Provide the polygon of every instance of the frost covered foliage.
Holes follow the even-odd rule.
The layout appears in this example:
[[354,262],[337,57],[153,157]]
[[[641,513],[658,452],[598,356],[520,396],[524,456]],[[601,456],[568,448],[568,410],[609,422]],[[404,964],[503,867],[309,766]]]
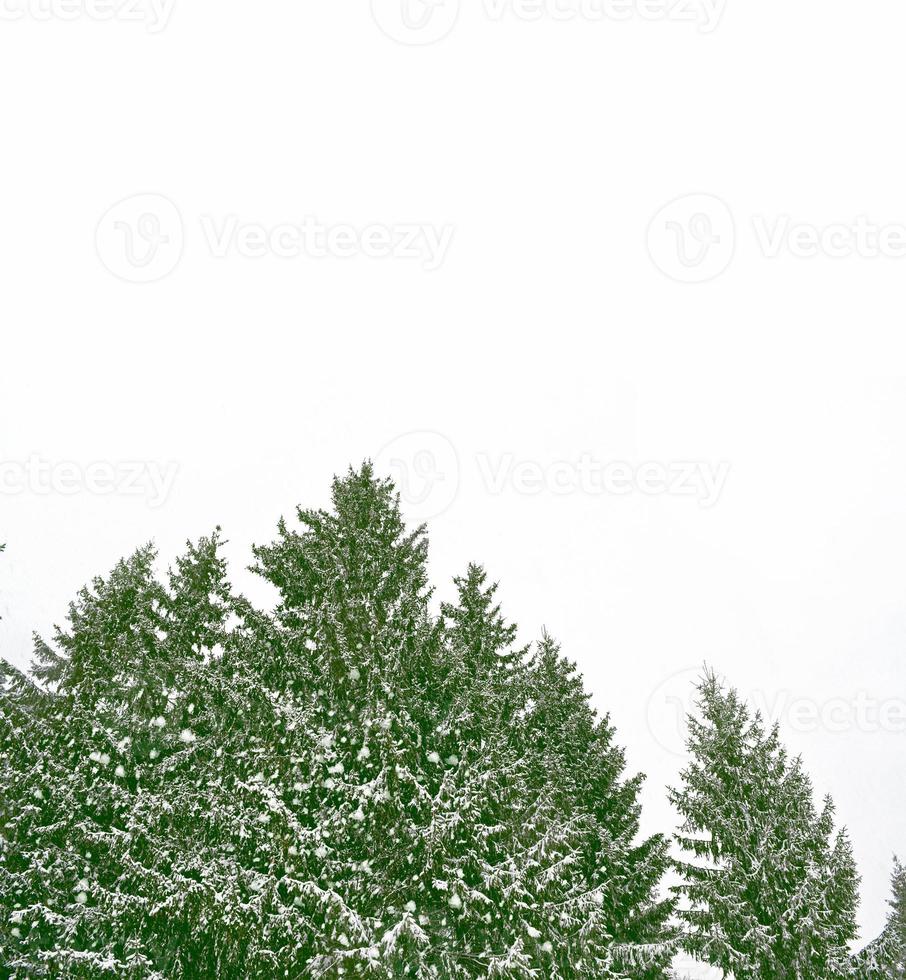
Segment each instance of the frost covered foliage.
[[393,487],[365,467],[334,483],[331,511],[299,511],[297,524],[280,523],[275,542],[255,550],[256,570],[280,591],[273,614],[258,612],[230,588],[217,534],[192,546],[162,581],[153,575],[154,552],[145,547],[78,595],[52,644],[37,642],[33,672],[27,677],[0,660],[0,975],[17,977],[252,978],[581,978],[665,980],[673,950],[672,904],[657,897],[668,859],[664,838],[638,839],[640,777],[629,777],[609,720],[595,716],[576,671],[546,635],[533,649],[515,649],[515,630],[502,617],[482,569],[472,566],[456,582],[458,599],[431,613],[425,533],[404,528]]
[[690,718],[690,763],[682,774],[683,786],[670,795],[685,823],[679,841],[688,859],[678,865],[685,882],[677,888],[682,900],[681,917],[685,925],[684,946],[691,954],[738,980],[835,980],[840,977],[867,978],[849,959],[849,945],[855,937],[858,878],[846,833],[833,833],[833,806],[828,799],[819,811],[813,803],[813,789],[798,760],[790,758],[780,744],[776,728],[766,731],[759,715],[753,716],[733,691],[725,691],[713,675],[706,675],[699,688],[699,717]]

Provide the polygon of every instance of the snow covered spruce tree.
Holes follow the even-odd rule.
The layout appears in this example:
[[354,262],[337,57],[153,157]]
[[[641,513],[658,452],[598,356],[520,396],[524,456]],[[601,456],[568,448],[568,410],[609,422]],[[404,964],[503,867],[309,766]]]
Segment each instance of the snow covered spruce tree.
[[608,721],[595,718],[576,672],[546,638],[534,653],[514,648],[515,628],[503,620],[483,571],[473,565],[457,583],[457,600],[432,614],[424,530],[405,530],[394,490],[367,466],[334,483],[331,511],[300,511],[298,529],[281,522],[275,542],[256,549],[256,568],[280,593],[273,614],[258,612],[229,588],[218,533],[191,546],[162,581],[154,575],[155,553],[145,547],[79,594],[52,645],[38,641],[31,677],[3,664],[0,687],[0,973],[14,977],[254,978],[295,977],[534,978],[664,978],[671,952],[670,905],[657,899],[657,885],[667,862],[663,840],[637,841],[639,779],[623,777],[625,764]]
[[[333,513],[300,511],[301,534],[281,523],[276,543],[256,550],[260,570],[282,593],[274,627],[279,645],[295,657],[312,690],[308,729],[315,735],[307,756],[304,855],[324,894],[315,895],[324,911],[312,938],[310,969],[318,976],[367,975],[434,977],[648,977],[669,956],[664,909],[653,896],[665,863],[660,841],[639,847],[651,860],[641,861],[626,830],[637,813],[637,782],[619,782],[622,758],[614,749],[609,776],[582,798],[557,785],[562,769],[527,749],[532,737],[527,721],[532,675],[521,651],[512,650],[515,629],[503,622],[481,570],[473,566],[458,583],[458,603],[444,605],[440,621],[430,615],[424,529],[406,532],[392,484],[377,479],[368,465],[333,485]],[[612,816],[612,836],[594,822],[594,807]],[[647,876],[641,882],[621,877],[634,860]],[[609,922],[602,908],[623,898],[622,915]],[[561,755],[565,760],[578,746],[563,742]]]
[[640,809],[638,797],[643,777],[624,779],[625,755],[614,743],[615,732],[608,718],[597,718],[574,665],[562,656],[556,643],[545,634],[529,662],[522,687],[521,725],[513,729],[530,789],[551,815],[540,842],[545,851],[554,845],[559,856],[555,877],[542,870],[540,879],[558,912],[557,947],[565,975],[604,977],[608,976],[663,977],[675,950],[668,940],[672,902],[655,900],[656,888],[669,863],[667,841],[659,835],[638,843]]
[[692,759],[682,774],[682,788],[671,791],[671,799],[685,821],[678,842],[689,858],[677,864],[684,881],[676,890],[683,901],[680,915],[685,927],[683,945],[691,955],[739,980],[831,980],[852,976],[848,945],[855,937],[858,878],[846,832],[833,833],[833,805],[828,798],[819,812],[813,802],[813,788],[798,759],[791,759],[780,744],[777,726],[767,731],[759,714],[752,715],[734,691],[725,689],[713,674],[707,673],[698,689],[699,717],[691,717],[688,746]]
[[637,845],[639,779],[622,780],[625,763],[608,722],[596,719],[573,666],[560,657],[555,643],[545,636],[532,658],[512,649],[516,628],[504,622],[494,601],[497,585],[487,585],[484,570],[474,565],[457,581],[458,603],[443,608],[447,629],[451,711],[446,726],[455,725],[463,751],[446,779],[440,828],[447,827],[442,880],[454,880],[464,899],[458,921],[462,943],[480,937],[486,951],[489,975],[576,977],[663,977],[673,949],[666,923],[672,907],[654,896],[667,865],[666,842],[658,837]]
[[217,976],[214,944],[207,942],[206,915],[226,934],[208,879],[217,876],[218,864],[208,848],[217,799],[216,780],[208,786],[206,765],[226,741],[225,718],[235,727],[238,717],[216,713],[216,692],[224,687],[215,653],[229,605],[216,538],[191,549],[164,586],[152,577],[153,550],[145,547],[80,593],[70,609],[68,629],[57,631],[54,647],[37,640],[34,675],[44,686],[27,692],[28,711],[21,695],[6,708],[17,711],[20,724],[2,731],[4,753],[28,753],[28,766],[19,768],[15,776],[27,779],[32,801],[1,828],[6,846],[0,871],[0,896],[10,913],[12,948],[7,959],[16,976]]
[[896,859],[892,878],[893,896],[890,902],[891,909],[885,929],[880,936],[871,943],[854,958],[854,977],[860,980],[904,980],[906,976],[906,869]]
[[891,910],[887,931],[890,937],[890,944],[888,958],[889,975],[900,980],[906,980],[906,868],[897,859],[892,877],[893,889],[893,896],[890,902]]

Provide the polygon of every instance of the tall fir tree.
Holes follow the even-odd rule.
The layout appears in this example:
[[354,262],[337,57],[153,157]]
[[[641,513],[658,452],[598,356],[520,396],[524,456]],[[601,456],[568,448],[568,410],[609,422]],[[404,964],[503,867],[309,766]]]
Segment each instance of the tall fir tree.
[[[514,649],[515,628],[503,620],[496,599],[497,584],[488,585],[485,571],[473,564],[457,582],[458,603],[444,605],[456,727],[474,737],[463,740],[467,751],[480,753],[453,774],[449,795],[455,811],[472,813],[458,828],[458,846],[448,848],[446,878],[460,878],[468,899],[462,920],[469,935],[485,946],[489,975],[564,977],[662,977],[671,956],[670,932],[665,926],[671,903],[657,901],[656,890],[667,863],[664,839],[637,843],[639,779],[622,782],[623,753],[612,745],[613,730],[594,716],[578,676],[547,636],[527,660],[526,650]],[[613,915],[612,901],[617,895],[619,907]]]
[[287,652],[290,677],[303,679],[298,690],[306,720],[295,748],[309,776],[304,781],[305,855],[319,890],[313,897],[324,911],[306,954],[316,975],[326,978],[366,972],[404,970],[423,976],[421,950],[431,944],[425,926],[431,916],[437,929],[445,926],[434,886],[420,871],[428,858],[424,830],[444,769],[437,762],[437,711],[430,708],[439,663],[439,630],[429,614],[425,530],[406,531],[391,483],[377,480],[369,466],[333,482],[333,512],[299,510],[300,533],[281,522],[275,543],[255,549],[258,571],[281,591],[274,624],[275,643]]
[[688,745],[691,760],[682,774],[683,785],[669,794],[684,821],[678,842],[687,858],[677,863],[684,882],[676,888],[683,904],[679,915],[685,927],[683,944],[689,953],[739,980],[828,980],[849,975],[849,945],[855,937],[858,878],[846,833],[833,834],[833,807],[829,798],[818,811],[813,802],[813,788],[798,759],[791,759],[781,745],[777,726],[767,731],[759,714],[752,715],[735,691],[725,689],[713,674],[707,673],[698,689],[699,717],[691,717]]
[[247,745],[242,722],[249,700],[234,701],[228,713],[217,710],[224,689],[232,687],[219,664],[230,602],[216,537],[190,548],[164,586],[153,578],[153,551],[146,547],[82,591],[70,610],[68,629],[57,631],[54,647],[37,640],[34,673],[46,686],[30,720],[38,733],[25,746],[35,745],[42,757],[31,767],[36,802],[20,814],[30,821],[17,849],[19,881],[29,885],[20,897],[0,874],[0,890],[12,899],[19,946],[10,961],[26,975],[225,976],[218,939],[228,948],[241,942],[240,932],[224,913],[243,879],[231,857],[224,863],[213,846],[224,795],[231,812],[223,822],[235,834],[235,792],[218,792],[223,779],[215,772],[236,731]]
[[[276,543],[256,549],[259,571],[281,590],[274,624],[281,648],[289,650],[316,690],[314,713],[321,746],[310,763],[326,779],[314,779],[307,806],[322,843],[323,873],[346,913],[318,937],[312,960],[324,977],[383,965],[394,975],[469,977],[582,976],[585,965],[558,948],[568,926],[602,949],[617,945],[597,924],[601,903],[590,887],[580,895],[569,866],[578,860],[588,815],[558,814],[555,805],[568,797],[549,790],[558,773],[538,772],[525,754],[526,737],[516,737],[529,680],[521,651],[512,649],[516,629],[503,621],[483,571],[472,565],[457,583],[458,602],[443,605],[440,623],[430,616],[423,529],[405,531],[395,491],[366,468],[334,484],[332,513],[300,511],[301,533],[281,522]],[[639,962],[647,957],[655,929],[636,950]]]

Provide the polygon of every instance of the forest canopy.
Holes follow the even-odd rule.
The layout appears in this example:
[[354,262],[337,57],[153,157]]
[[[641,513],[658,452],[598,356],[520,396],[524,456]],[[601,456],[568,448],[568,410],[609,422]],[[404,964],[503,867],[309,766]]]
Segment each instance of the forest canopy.
[[254,570],[278,590],[276,608],[259,611],[230,586],[220,530],[189,546],[164,577],[155,574],[156,552],[146,545],[80,591],[51,641],[36,640],[32,669],[25,673],[0,659],[0,965],[10,977],[249,978],[580,978],[666,980],[681,948],[739,980],[904,977],[905,883],[897,865],[890,924],[882,936],[853,959],[858,878],[845,832],[835,830],[831,801],[816,807],[808,778],[771,730],[709,672],[700,682],[698,716],[690,728],[690,763],[670,795],[684,823],[678,836],[639,836],[641,775],[629,772],[611,720],[593,711],[580,674],[548,634],[521,648],[482,566],[470,565],[455,581],[455,601],[433,606],[425,528],[406,528],[395,489],[367,464],[334,480],[330,510],[298,510],[295,522],[280,521],[273,542],[254,548]]

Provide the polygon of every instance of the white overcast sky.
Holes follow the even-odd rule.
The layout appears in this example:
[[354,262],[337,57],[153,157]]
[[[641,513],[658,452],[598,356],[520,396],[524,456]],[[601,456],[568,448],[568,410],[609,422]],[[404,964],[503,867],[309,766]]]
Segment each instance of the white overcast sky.
[[[784,736],[849,827],[864,880],[861,918],[867,940],[882,926],[892,853],[906,854],[906,669],[906,380],[903,289],[906,259],[895,252],[896,229],[906,226],[901,104],[903,3],[728,1],[713,31],[666,15],[646,21],[637,0],[628,19],[575,17],[496,15],[492,0],[468,0],[448,35],[431,44],[399,43],[388,3],[272,2],[177,0],[165,27],[153,20],[40,17],[22,0],[19,19],[0,21],[3,152],[0,188],[0,473],[0,616],[0,653],[24,665],[33,629],[48,635],[80,585],[150,538],[169,562],[185,540],[224,526],[237,584],[264,603],[269,595],[244,572],[252,542],[266,541],[295,504],[325,505],[332,474],[369,456],[407,479],[412,514],[431,512],[431,571],[442,595],[469,560],[485,563],[525,641],[547,627],[582,668],[597,705],[612,714],[633,769],[646,771],[645,830],[674,830],[664,790],[682,768],[676,717],[705,661],[780,719]],[[258,229],[300,224],[308,217],[341,236],[372,226],[398,247],[411,227],[452,239],[433,270],[427,237],[414,240],[423,257],[297,254],[248,256]],[[678,494],[594,492],[569,469],[582,460],[669,473],[688,463],[727,477],[716,500]],[[714,279],[700,283],[666,246],[671,221],[686,223],[692,245],[716,235]],[[131,463],[174,476],[165,499],[122,492]],[[764,239],[801,224],[829,243],[809,259]],[[887,251],[858,244],[832,255],[859,218],[892,233]],[[658,245],[649,228],[665,204],[699,194],[694,211],[667,210]],[[92,462],[112,466],[119,493],[98,495]],[[170,238],[149,265],[139,256],[156,231]],[[26,466],[31,459],[54,474],[52,492]],[[129,222],[136,260],[123,266]],[[537,473],[559,484],[527,492]]]

